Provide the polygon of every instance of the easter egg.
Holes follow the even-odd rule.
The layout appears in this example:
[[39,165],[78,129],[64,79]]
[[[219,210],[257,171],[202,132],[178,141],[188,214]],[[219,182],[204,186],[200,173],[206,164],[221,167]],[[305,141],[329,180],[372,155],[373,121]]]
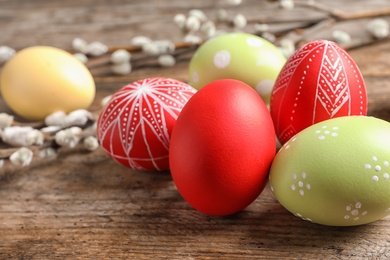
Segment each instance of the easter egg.
[[366,115],[367,111],[367,96],[364,80],[356,64],[347,52],[334,42],[323,40],[317,40],[306,44],[293,55],[287,61],[276,81],[272,94],[270,106],[270,110],[275,126],[276,133],[279,140],[282,144],[288,140],[294,135],[305,128],[313,124],[324,120],[342,116],[359,115]]
[[188,102],[181,112],[173,129],[169,153],[171,172],[175,184],[182,197],[195,209],[205,214],[213,216],[221,216],[233,214],[245,208],[257,198],[263,189],[267,181],[268,171],[276,151],[276,140],[272,120],[265,104],[259,95],[249,85],[236,80],[226,79],[212,82],[200,89]]
[[373,117],[357,116],[347,116],[326,120],[304,129],[284,144],[277,154],[272,165],[269,176],[271,188],[277,199],[288,211],[305,220],[325,225],[336,226],[351,226],[369,223],[382,218],[390,214],[390,123]]
[[260,94],[264,101],[268,104],[274,83],[279,73],[286,61],[285,57],[273,44],[266,40],[255,35],[243,33],[228,33],[209,40],[200,46],[191,59],[189,67],[190,84],[198,89],[211,82],[220,79],[235,79],[243,82],[251,86]]
[[128,84],[117,91],[113,95],[99,115],[97,123],[97,135],[102,147],[114,160],[123,165],[132,169],[143,170],[165,170],[169,168],[169,147],[171,132],[182,109],[189,99],[196,91],[194,88],[183,82],[174,79],[166,78],[148,78]]
[[9,107],[17,114],[25,119],[34,120],[41,120],[51,113],[58,111],[62,111],[66,113],[79,109],[87,109],[93,101],[95,96],[95,84],[91,74],[84,64],[83,64],[66,51],[57,48],[45,46],[34,46],[22,50],[18,52],[4,65],[0,78],[0,86],[2,97]]

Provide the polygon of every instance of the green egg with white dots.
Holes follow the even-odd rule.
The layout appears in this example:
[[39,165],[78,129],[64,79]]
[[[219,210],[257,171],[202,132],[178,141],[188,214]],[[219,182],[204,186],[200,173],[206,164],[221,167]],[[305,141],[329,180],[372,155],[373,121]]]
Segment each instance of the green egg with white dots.
[[274,83],[279,73],[286,62],[286,58],[278,48],[270,42],[261,37],[252,34],[242,33],[227,33],[210,39],[200,46],[194,54],[191,59],[189,67],[189,73],[190,83],[194,88],[198,89],[209,83],[219,79],[235,79],[246,83],[256,90],[260,95],[267,105],[269,102]]
[[356,116],[348,116],[330,119],[313,125],[301,131],[284,144],[278,152],[272,164],[269,175],[271,188],[276,198],[288,211],[305,220],[320,224],[332,226],[353,226],[365,224],[381,219],[390,214],[390,123],[374,117]]

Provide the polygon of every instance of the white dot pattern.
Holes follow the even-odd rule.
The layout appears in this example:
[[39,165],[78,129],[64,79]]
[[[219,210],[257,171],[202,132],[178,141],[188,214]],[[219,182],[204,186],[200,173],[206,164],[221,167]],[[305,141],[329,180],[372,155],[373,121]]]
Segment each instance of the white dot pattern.
[[213,61],[215,66],[220,69],[227,68],[225,67],[229,66],[231,59],[231,55],[229,51],[225,50],[220,50],[222,51],[218,51],[214,56],[214,57]]
[[295,213],[294,215],[300,218],[305,221],[313,222],[311,218],[305,217],[303,215],[299,213]]
[[274,81],[269,79],[263,79],[265,80],[261,80],[256,86],[256,91],[262,96],[270,95],[272,91],[274,85]]
[[311,190],[311,184],[306,181],[307,176],[306,172],[302,172],[299,174],[295,173],[294,172],[292,176],[293,178],[293,182],[290,187],[291,187],[291,190],[294,191],[298,192],[301,196],[304,196],[307,191]]
[[296,141],[297,139],[297,137],[295,136],[293,137],[283,145],[281,149],[285,149],[286,150],[290,149],[292,143]]
[[315,134],[316,134],[319,140],[324,140],[328,137],[337,137],[338,135],[338,133],[339,127],[336,126],[332,127],[328,127],[326,124],[319,129],[315,130]]
[[199,75],[198,71],[193,71],[192,76],[192,80],[194,83],[198,83],[199,81]]
[[378,182],[382,180],[385,181],[389,180],[390,175],[389,174],[389,161],[387,160],[379,160],[378,156],[375,155],[371,157],[369,162],[364,164],[364,167],[367,171],[367,173],[371,173],[370,177],[373,182]]
[[368,212],[362,208],[362,204],[361,202],[357,202],[353,204],[349,204],[345,207],[346,213],[344,216],[344,219],[347,220],[357,221],[361,218],[365,216]]
[[246,42],[249,46],[254,47],[259,47],[263,46],[263,42],[260,38],[250,37],[246,39]]

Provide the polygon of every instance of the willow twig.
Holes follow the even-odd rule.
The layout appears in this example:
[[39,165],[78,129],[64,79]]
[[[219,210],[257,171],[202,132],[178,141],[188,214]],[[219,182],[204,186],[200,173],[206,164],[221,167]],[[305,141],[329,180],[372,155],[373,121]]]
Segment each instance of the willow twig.
[[307,37],[319,31],[324,29],[329,28],[334,25],[336,21],[332,18],[328,18],[320,21],[312,26],[306,29],[298,29],[291,32],[284,37],[288,38],[294,42],[295,44],[299,46],[306,43],[307,42],[306,37]]
[[343,47],[344,48],[347,50],[357,49],[360,48],[371,45],[375,43],[383,42],[389,40],[390,40],[390,36],[387,37],[379,39],[371,37],[365,38],[361,38],[358,40],[354,42],[352,42],[348,44],[344,44]]
[[[6,148],[0,149],[0,159],[9,159],[12,154],[21,148],[22,147],[8,147]],[[35,154],[42,150],[46,148],[52,147],[56,147],[55,146],[54,140],[52,141],[48,141],[43,144],[44,145],[36,146],[32,146],[26,147],[29,149]]]
[[366,10],[355,12],[346,12],[337,8],[333,8],[329,6],[319,3],[313,0],[310,0],[306,1],[296,1],[295,4],[296,6],[307,7],[315,9],[327,13],[332,17],[338,20],[351,20],[367,18],[378,17],[388,15],[390,15],[390,7],[386,7],[381,9],[371,10]]
[[[108,53],[111,53],[117,50],[124,49],[122,50],[126,50],[130,52],[138,52],[142,51],[142,47],[131,45],[121,45],[117,46],[110,46],[108,50]],[[183,49],[200,46],[202,43],[197,44],[186,42],[179,42],[175,43],[175,49]]]
[[[91,59],[85,64],[90,70],[95,77],[111,75],[114,75],[110,67],[113,63],[111,61],[109,54],[99,57]],[[140,69],[148,67],[155,67],[157,68],[162,66],[158,64],[157,60],[159,56],[164,54],[141,54],[134,57],[131,60],[132,69]],[[190,44],[181,42],[174,45],[180,47],[171,53],[166,53],[165,54],[169,54],[173,56],[178,62],[183,60],[179,58],[193,53],[201,44]],[[124,46],[116,46],[113,48],[120,48]],[[190,58],[185,58],[184,60],[188,60]]]

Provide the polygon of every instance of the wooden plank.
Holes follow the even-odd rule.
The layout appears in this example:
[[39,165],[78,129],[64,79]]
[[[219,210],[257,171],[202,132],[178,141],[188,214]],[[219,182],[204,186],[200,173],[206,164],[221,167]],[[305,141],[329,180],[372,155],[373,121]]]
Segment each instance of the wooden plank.
[[[255,202],[240,213],[227,217],[208,217],[194,210],[179,195],[168,172],[157,173],[132,171],[114,162],[101,150],[90,152],[63,150],[56,160],[35,163],[29,168],[0,169],[0,259],[9,259],[230,259],[234,258],[277,259],[390,259],[390,216],[365,226],[352,227],[327,227],[306,222],[290,214],[277,202],[268,186]],[[99,40],[111,46],[128,45],[131,38],[137,35],[145,35],[155,39],[171,39],[177,42],[182,40],[182,35],[172,22],[173,15],[180,12],[185,13],[192,8],[201,8],[211,18],[222,5],[232,16],[237,13],[244,13],[250,21],[275,22],[275,28],[282,28],[297,20],[306,21],[319,20],[329,16],[321,11],[299,7],[291,11],[278,9],[273,1],[244,0],[242,6],[225,6],[222,1],[141,0],[125,1],[121,0],[107,1],[77,0],[53,1],[0,0],[0,45],[8,45],[18,49],[37,44],[49,45],[69,49],[72,38],[81,37],[88,41]],[[365,77],[369,100],[369,114],[390,121],[390,62],[389,39],[376,44],[349,51]],[[98,113],[101,99],[128,83],[141,78],[163,76],[188,81],[188,63],[187,59],[170,68],[147,67],[133,71],[130,75],[121,77],[112,75],[96,77],[98,96],[90,109]],[[351,1],[323,0],[319,3],[348,12],[389,7],[388,0],[366,1]],[[328,37],[335,28],[348,30],[357,37],[369,19],[339,22],[334,26],[309,34],[305,40]],[[4,102],[0,98],[0,111],[10,113]],[[253,31],[253,22],[245,30]]]

